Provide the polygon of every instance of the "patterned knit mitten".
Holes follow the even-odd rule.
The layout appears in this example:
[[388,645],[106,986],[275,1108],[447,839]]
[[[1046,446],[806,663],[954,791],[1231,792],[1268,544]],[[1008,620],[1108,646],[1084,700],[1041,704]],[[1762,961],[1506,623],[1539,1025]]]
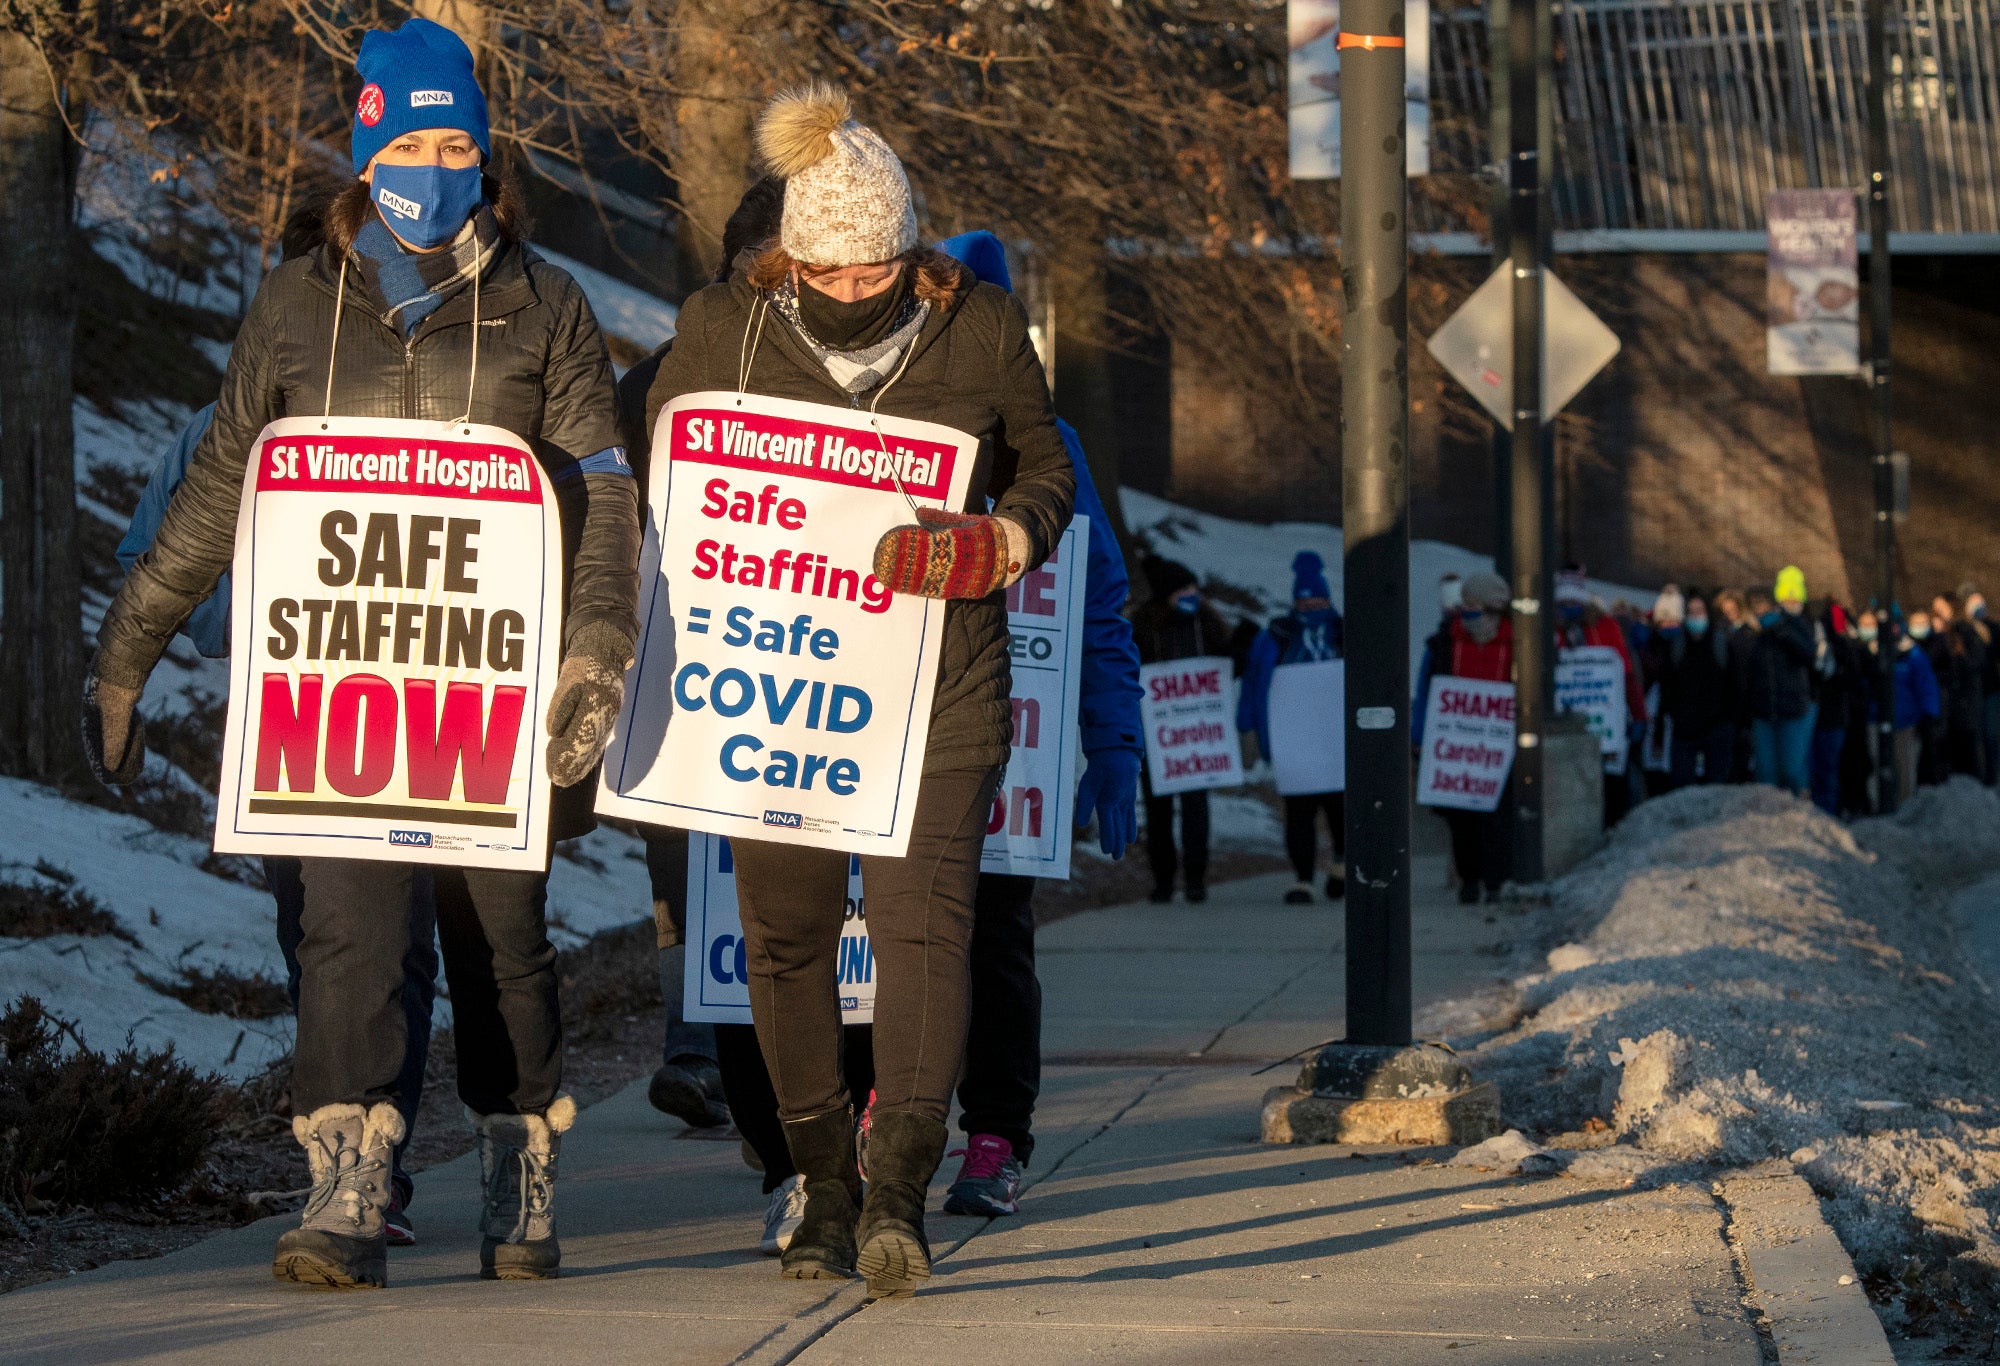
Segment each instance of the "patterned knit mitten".
[[895,526],[879,540],[874,557],[874,575],[894,592],[943,599],[979,599],[1001,587],[1022,567],[1011,560],[1005,525],[998,518],[926,508],[918,510],[918,525]]

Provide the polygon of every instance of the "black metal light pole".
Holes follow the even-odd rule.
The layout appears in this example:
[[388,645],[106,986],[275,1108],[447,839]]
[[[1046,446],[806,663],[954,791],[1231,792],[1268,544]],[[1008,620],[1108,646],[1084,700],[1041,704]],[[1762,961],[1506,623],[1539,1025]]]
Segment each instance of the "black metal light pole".
[[1549,43],[1549,0],[1509,0],[1507,99],[1510,108],[1507,171],[1509,188],[1508,229],[1513,292],[1513,421],[1509,445],[1510,573],[1516,692],[1516,754],[1512,772],[1513,880],[1529,886],[1545,880],[1545,724],[1553,708],[1553,548],[1549,533],[1553,522],[1552,429],[1543,412],[1544,286],[1548,242],[1546,168],[1541,153],[1541,101]]
[[1866,28],[1869,68],[1868,103],[1868,220],[1871,237],[1868,286],[1870,359],[1871,423],[1875,501],[1875,546],[1878,580],[1878,681],[1877,767],[1878,809],[1886,814],[1897,807],[1897,771],[1894,753],[1894,665],[1896,650],[1887,617],[1894,602],[1895,505],[1890,342],[1891,316],[1891,269],[1888,188],[1889,155],[1888,104],[1889,96],[1887,14],[1888,0],[1866,0]]
[[1406,302],[1408,252],[1403,0],[1348,0],[1341,11],[1341,253],[1345,305],[1342,352],[1342,480],[1347,661],[1346,936],[1346,1037],[1349,1044],[1402,1045],[1411,1041],[1410,812],[1409,530],[1407,492],[1408,396]]

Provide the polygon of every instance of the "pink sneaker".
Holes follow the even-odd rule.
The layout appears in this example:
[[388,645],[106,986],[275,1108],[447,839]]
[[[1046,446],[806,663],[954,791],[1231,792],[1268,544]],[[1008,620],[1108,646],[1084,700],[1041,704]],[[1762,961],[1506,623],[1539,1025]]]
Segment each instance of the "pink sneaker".
[[965,1157],[960,1172],[949,1189],[943,1208],[949,1214],[989,1217],[1018,1213],[1018,1196],[1024,1172],[1023,1164],[1015,1157],[1010,1141],[995,1135],[976,1134],[969,1137],[967,1148],[955,1150],[948,1155]]

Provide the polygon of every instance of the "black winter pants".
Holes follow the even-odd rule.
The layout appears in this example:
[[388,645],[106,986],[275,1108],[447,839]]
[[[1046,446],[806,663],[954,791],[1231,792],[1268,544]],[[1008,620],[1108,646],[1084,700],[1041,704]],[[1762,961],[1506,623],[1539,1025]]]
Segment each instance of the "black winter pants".
[[[1024,1164],[1032,1151],[1031,1121],[1040,1086],[1041,991],[1034,967],[1033,877],[981,874],[976,891],[970,967],[971,1011],[962,1077],[959,1084],[960,1126],[967,1133],[990,1133],[1007,1139]],[[732,1119],[765,1165],[764,1189],[768,1194],[796,1171],[777,1114],[776,1098],[753,1026],[717,1025],[713,1037]],[[872,1026],[853,1024],[842,1029],[842,1067],[848,1091],[858,1107],[875,1087]]]
[[[1142,781],[1146,805],[1148,854],[1156,890],[1170,892],[1174,885],[1177,863],[1184,874],[1184,887],[1205,887],[1209,852],[1209,794],[1205,789],[1172,796],[1157,796],[1152,793],[1149,776],[1142,764]],[[1180,804],[1181,826],[1180,848],[1177,853],[1174,828],[1174,811],[1176,800]]]
[[1506,814],[1511,798],[1511,779],[1503,789],[1498,806],[1491,813],[1445,808],[1440,810],[1450,831],[1454,869],[1463,887],[1483,886],[1488,892],[1497,892],[1509,874],[1511,859]]
[[[909,1111],[943,1122],[963,1055],[968,1007],[968,961],[981,847],[999,769],[993,768],[924,776],[905,858],[862,856],[868,928],[878,974],[874,1034],[878,1111]],[[845,913],[848,853],[743,839],[733,841],[739,907],[745,932],[752,1014],[784,1120],[804,1119],[844,1107],[850,1100],[841,1072],[837,951]]]
[[1284,796],[1286,849],[1298,881],[1309,883],[1315,880],[1318,856],[1318,818],[1323,811],[1328,824],[1334,857],[1335,873],[1344,878],[1344,826],[1345,792]]
[[988,874],[979,877],[972,944],[971,1010],[963,1073],[958,1089],[961,1129],[968,1134],[992,1134],[1007,1140],[1025,1165],[1032,1151],[1031,1120],[1040,1089],[1042,996],[1035,966],[1035,922],[1032,900],[1037,880],[1023,876]]
[[[713,1026],[715,1054],[731,1116],[741,1136],[757,1154],[763,1168],[763,1190],[767,1195],[797,1172],[778,1115],[778,1103],[754,1025],[720,1024]],[[841,1049],[844,1080],[858,1110],[874,1088],[872,1025],[844,1025]]]
[[[300,976],[293,1086],[294,1111],[303,1114],[329,1104],[395,1101],[406,1055],[405,960],[410,950],[414,865],[310,857],[301,861],[305,896],[297,954]],[[476,1114],[539,1113],[554,1099],[560,1086],[562,1037],[553,946],[545,933],[547,873],[451,868],[434,868],[437,929],[452,1003],[461,1100]]]

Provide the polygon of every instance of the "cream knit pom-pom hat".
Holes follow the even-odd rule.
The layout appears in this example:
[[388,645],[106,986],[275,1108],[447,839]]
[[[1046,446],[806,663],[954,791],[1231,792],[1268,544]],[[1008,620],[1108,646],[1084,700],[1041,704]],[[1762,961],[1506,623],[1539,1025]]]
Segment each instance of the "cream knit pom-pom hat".
[[917,245],[917,226],[909,183],[898,157],[878,135],[854,120],[847,96],[829,85],[817,84],[776,97],[761,115],[756,131],[758,150],[770,172],[786,180],[780,246],[799,263],[832,267],[883,262],[901,255]]

